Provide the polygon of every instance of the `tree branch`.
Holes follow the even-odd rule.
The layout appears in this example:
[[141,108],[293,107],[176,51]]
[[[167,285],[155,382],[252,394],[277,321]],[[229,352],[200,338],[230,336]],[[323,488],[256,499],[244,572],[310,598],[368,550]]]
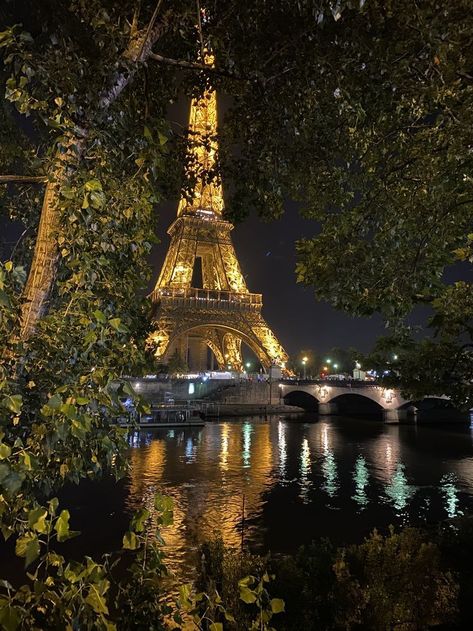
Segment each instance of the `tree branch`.
[[201,12],[200,4],[199,0],[196,0],[198,28],[199,34],[201,53],[201,57],[204,62],[205,59],[205,49],[202,29]]
[[162,56],[162,55],[156,53],[150,52],[149,57],[160,63],[180,67],[187,69],[199,71],[206,71],[218,75],[228,77],[233,79],[245,81],[250,79],[247,77],[243,77],[232,72],[201,63],[184,60],[179,60]]
[[47,181],[47,178],[44,176],[34,176],[12,175],[0,175],[0,183],[18,182],[19,183],[43,183]]
[[149,39],[150,33],[153,28],[160,8],[163,0],[158,0],[157,4],[154,11],[150,21],[148,25],[140,48],[137,56],[137,60],[141,60],[142,58],[144,48]]

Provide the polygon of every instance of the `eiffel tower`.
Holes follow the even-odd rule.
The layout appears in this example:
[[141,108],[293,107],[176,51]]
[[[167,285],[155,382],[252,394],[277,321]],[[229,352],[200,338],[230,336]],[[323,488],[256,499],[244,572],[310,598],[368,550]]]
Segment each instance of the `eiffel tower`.
[[[192,370],[207,369],[209,357],[217,362],[219,369],[243,370],[241,345],[245,343],[255,354],[266,370],[272,365],[286,366],[287,354],[262,316],[262,294],[249,293],[229,234],[234,226],[223,218],[224,201],[221,181],[214,175],[217,144],[217,97],[215,91],[207,90],[201,97],[192,99],[189,124],[190,140],[189,156],[194,184],[191,197],[182,196],[178,206],[177,217],[168,230],[171,240],[161,272],[152,294],[154,331],[149,338],[158,361],[165,362],[177,351],[188,363]],[[200,276],[201,287],[192,286],[196,276]]]

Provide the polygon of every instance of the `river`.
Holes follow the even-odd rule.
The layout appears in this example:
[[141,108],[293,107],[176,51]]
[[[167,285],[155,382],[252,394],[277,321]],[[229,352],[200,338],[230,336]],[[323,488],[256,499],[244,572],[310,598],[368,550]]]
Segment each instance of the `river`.
[[180,577],[189,575],[199,543],[220,534],[226,543],[233,546],[244,544],[256,551],[290,552],[314,539],[328,537],[341,544],[361,541],[375,527],[385,532],[389,525],[427,525],[473,512],[473,430],[464,426],[425,426],[387,425],[380,422],[336,417],[282,417],[258,418],[212,422],[201,428],[147,430],[129,436],[131,469],[129,477],[119,484],[104,482],[85,485],[67,491],[73,526],[83,530],[83,536],[70,542],[72,553],[97,553],[118,548],[129,516],[136,509],[145,506],[153,512],[153,500],[156,490],[169,495],[174,499],[174,525],[163,529],[169,565]]

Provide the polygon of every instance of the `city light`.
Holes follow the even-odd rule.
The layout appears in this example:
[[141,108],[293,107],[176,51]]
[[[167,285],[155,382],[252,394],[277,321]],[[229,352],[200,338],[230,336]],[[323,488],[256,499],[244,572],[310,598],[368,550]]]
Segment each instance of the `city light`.
[[302,359],[303,371],[303,375],[304,381],[306,378],[306,366],[308,359],[305,355]]

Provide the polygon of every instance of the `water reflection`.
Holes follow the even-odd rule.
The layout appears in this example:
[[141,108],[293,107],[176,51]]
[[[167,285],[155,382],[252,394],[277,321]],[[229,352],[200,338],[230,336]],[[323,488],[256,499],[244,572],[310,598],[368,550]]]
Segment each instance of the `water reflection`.
[[309,490],[312,484],[310,478],[309,479],[310,473],[311,464],[310,455],[310,450],[307,438],[304,438],[302,442],[302,447],[300,457],[300,497],[303,503],[308,503],[308,498]]
[[230,431],[228,423],[223,423],[221,431],[221,442],[220,461],[220,465],[221,469],[226,470],[228,467],[228,459],[229,437],[229,431]]
[[355,493],[352,499],[363,509],[368,503],[368,499],[366,491],[366,488],[368,484],[369,476],[365,458],[360,455],[356,461],[353,475],[355,483]]
[[444,501],[444,506],[449,518],[453,518],[464,514],[459,509],[459,503],[458,490],[456,485],[457,481],[454,474],[448,473],[443,476],[440,482],[441,491]]
[[286,468],[285,470],[287,454],[286,449],[286,443],[285,432],[286,426],[282,421],[278,421],[278,440],[279,462],[279,469],[280,477],[282,482],[286,481]]
[[245,541],[255,549],[281,551],[294,548],[315,538],[326,536],[345,542],[362,539],[375,526],[382,530],[390,524],[419,523],[419,519],[432,521],[454,517],[473,508],[473,448],[469,429],[455,434],[425,428],[391,427],[380,424],[341,419],[310,423],[276,418],[271,421],[251,420],[209,423],[205,428],[159,430],[129,434],[131,470],[127,485],[126,507],[130,512],[145,505],[153,514],[153,498],[157,490],[173,496],[175,508],[175,525],[164,530],[172,568],[184,567],[202,541],[220,534],[228,545],[241,545],[243,496],[245,500]]
[[405,472],[405,466],[399,462],[389,484],[386,485],[385,491],[386,495],[391,502],[398,514],[404,511],[409,501],[415,493],[415,488],[409,485]]
[[336,461],[332,451],[328,450],[323,460],[322,465],[322,470],[325,482],[322,487],[326,492],[330,498],[334,498],[337,494],[338,486],[338,478]]
[[247,421],[242,425],[243,441],[243,448],[242,453],[243,467],[246,468],[250,467],[251,461],[251,436],[253,429],[251,423]]

